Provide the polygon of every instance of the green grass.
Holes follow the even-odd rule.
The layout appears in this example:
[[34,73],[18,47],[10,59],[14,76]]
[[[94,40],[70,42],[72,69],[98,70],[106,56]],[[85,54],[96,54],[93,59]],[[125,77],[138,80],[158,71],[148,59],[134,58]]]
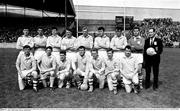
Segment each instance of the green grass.
[[56,89],[54,93],[48,90],[50,89],[42,89],[37,93],[33,92],[32,89],[27,89],[23,91],[19,91],[18,87],[17,78],[17,73],[15,67],[15,61],[18,53],[16,49],[0,49],[0,108],[176,108],[180,107],[180,74],[179,65],[180,61],[179,56],[180,58],[180,49],[165,48],[162,56],[160,68],[160,72],[159,76],[160,84],[158,91],[153,91],[152,88],[147,90],[143,89],[141,93],[137,95],[133,93],[129,94],[125,93],[124,89],[120,89],[117,95],[113,95],[113,93],[109,92],[107,87],[102,91],[98,89],[91,93],[89,93],[86,91],[80,91],[75,88],[68,89],[62,88],[64,89]]

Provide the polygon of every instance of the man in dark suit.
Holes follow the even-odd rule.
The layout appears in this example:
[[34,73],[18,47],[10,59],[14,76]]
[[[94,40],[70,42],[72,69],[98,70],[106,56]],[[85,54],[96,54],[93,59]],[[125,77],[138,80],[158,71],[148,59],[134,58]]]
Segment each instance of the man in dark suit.
[[[148,36],[150,37],[145,40],[144,51],[144,58],[146,73],[145,83],[145,87],[146,89],[150,87],[150,81],[151,67],[153,70],[154,79],[153,84],[153,90],[157,90],[158,86],[158,82],[159,68],[160,60],[160,56],[163,50],[163,47],[162,40],[158,38],[155,32],[155,29],[154,28],[150,28],[148,32]],[[147,49],[149,48],[153,48],[154,49],[153,53],[148,53]]]

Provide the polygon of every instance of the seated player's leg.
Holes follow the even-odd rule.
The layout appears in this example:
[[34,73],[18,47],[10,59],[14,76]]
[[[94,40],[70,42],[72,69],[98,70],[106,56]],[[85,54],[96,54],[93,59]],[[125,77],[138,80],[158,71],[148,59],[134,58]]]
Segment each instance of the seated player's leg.
[[82,85],[81,78],[79,72],[74,72],[73,77],[74,75],[74,80],[77,84],[78,89],[80,89],[81,83]]
[[37,87],[38,81],[38,75],[37,71],[33,71],[31,74],[33,77],[33,90],[37,92],[38,91]]
[[117,94],[117,77],[119,73],[117,72],[113,72],[115,73],[111,73],[111,75],[113,86],[113,90],[114,94]]
[[51,87],[53,91],[54,90],[54,86],[53,88],[54,84],[55,76],[55,72],[54,71],[50,71],[50,89]]
[[[88,86],[87,81],[88,83],[88,74],[85,74],[87,73],[80,71],[78,68],[75,75],[75,77],[78,87],[78,89],[84,90],[87,90]],[[81,78],[79,77],[83,77],[83,83],[81,82]],[[83,85],[83,89],[82,88]]]
[[112,79],[110,74],[108,74],[107,77],[107,82],[109,90],[109,91],[113,91],[113,86]]
[[94,76],[93,72],[89,72],[88,78],[89,84],[89,88],[88,92],[92,92],[94,88],[93,87],[93,74]]
[[143,81],[143,77],[142,68],[143,58],[143,54],[139,53],[137,54],[137,58],[139,65],[138,64],[139,68],[138,71],[139,85],[140,89],[143,89],[143,83],[142,85]]
[[30,75],[27,70],[23,70],[25,71],[22,71],[21,77],[19,73],[18,75],[18,79],[19,89],[22,90],[25,88],[24,78],[25,80],[27,76]]
[[105,80],[105,76],[103,75],[96,75],[97,78],[99,83],[99,87],[100,89],[104,89]]
[[58,88],[62,88],[64,84],[65,74],[66,73],[60,73],[58,77],[59,81],[58,79]]
[[22,90],[26,87],[25,86],[23,79],[20,75],[19,73],[18,75],[18,79],[19,89]]
[[70,68],[70,71],[66,73],[65,74],[65,79],[67,80],[66,84],[66,88],[69,89],[71,85],[70,82],[71,84],[71,78],[72,70]]
[[47,81],[46,80],[48,75],[50,75],[50,72],[45,72],[47,73],[40,74],[40,78],[42,81],[44,87],[47,87]]
[[132,86],[134,90],[134,93],[138,93],[138,83],[139,85],[138,73],[134,75],[132,79],[132,85],[134,86]]
[[131,84],[133,82],[129,79],[125,79],[127,78],[123,77],[123,81],[125,88],[125,89],[127,93],[131,93],[132,88]]

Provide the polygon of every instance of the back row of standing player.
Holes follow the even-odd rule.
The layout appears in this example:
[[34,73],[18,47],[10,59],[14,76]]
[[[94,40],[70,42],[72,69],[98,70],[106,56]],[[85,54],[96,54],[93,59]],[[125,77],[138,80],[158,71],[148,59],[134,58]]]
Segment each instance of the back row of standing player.
[[[121,29],[116,28],[116,33],[114,37],[111,39],[104,34],[105,29],[103,27],[99,27],[98,30],[99,34],[94,41],[92,36],[88,34],[88,30],[85,26],[83,29],[83,34],[77,38],[73,37],[71,31],[72,30],[66,30],[66,36],[62,39],[57,33],[57,28],[53,27],[52,30],[52,35],[48,37],[48,38],[43,35],[43,31],[40,27],[38,30],[38,34],[37,36],[33,38],[28,35],[29,31],[28,29],[24,29],[23,31],[24,35],[23,36],[18,38],[16,49],[22,49],[24,45],[29,45],[32,49],[34,46],[34,56],[36,60],[42,59],[41,58],[41,57],[45,52],[45,47],[49,47],[48,46],[52,47],[52,55],[56,57],[56,62],[60,61],[60,50],[66,50],[66,54],[68,59],[72,62],[76,61],[76,54],[77,50],[80,46],[84,46],[86,49],[86,55],[91,58],[91,49],[94,48],[98,49],[98,54],[101,59],[105,60],[108,58],[107,55],[107,49],[112,48],[114,52],[113,57],[114,61],[117,61],[117,59],[121,59],[124,55],[123,51],[128,44],[131,46],[132,50],[134,53],[133,54],[136,58],[138,64],[139,74],[139,79],[141,89],[142,87],[142,75],[141,71],[143,60],[143,51],[145,39],[140,36],[139,35],[139,28],[134,28],[133,33],[134,31],[134,36],[129,39],[129,41],[127,41],[126,37],[122,35]],[[90,77],[89,81],[90,85],[92,80]],[[109,86],[109,88],[113,90],[113,86]],[[23,51],[21,51],[19,55],[21,55]],[[117,91],[116,89],[115,94]]]

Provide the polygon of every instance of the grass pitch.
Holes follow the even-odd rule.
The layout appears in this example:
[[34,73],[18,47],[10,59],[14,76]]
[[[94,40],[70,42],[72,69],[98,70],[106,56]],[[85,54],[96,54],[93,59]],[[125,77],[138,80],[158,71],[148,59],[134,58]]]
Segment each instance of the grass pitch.
[[160,83],[158,91],[153,91],[152,88],[147,90],[143,89],[139,95],[133,93],[129,94],[125,93],[125,89],[119,89],[117,95],[113,95],[113,93],[109,92],[107,87],[102,91],[96,88],[91,94],[86,91],[80,91],[75,88],[65,89],[66,88],[61,89],[57,89],[52,93],[48,88],[44,89],[40,89],[38,93],[34,93],[32,89],[27,89],[20,92],[18,88],[17,76],[17,72],[15,66],[15,62],[18,52],[16,49],[0,49],[0,108],[176,108],[180,107],[180,67],[179,69],[180,61],[180,49],[172,48],[165,48],[163,53],[161,57],[160,72],[159,77]]

